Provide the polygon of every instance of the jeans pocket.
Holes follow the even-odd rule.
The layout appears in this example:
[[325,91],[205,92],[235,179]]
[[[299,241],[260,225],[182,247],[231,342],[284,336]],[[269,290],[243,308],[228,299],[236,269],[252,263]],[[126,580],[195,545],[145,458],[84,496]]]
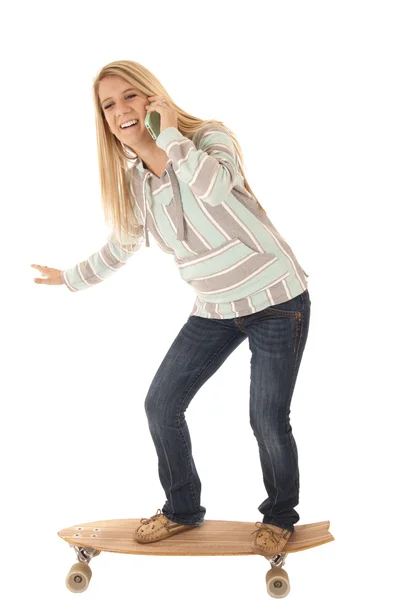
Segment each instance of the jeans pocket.
[[268,314],[275,314],[285,316],[291,316],[295,317],[296,314],[301,311],[307,306],[310,307],[309,293],[306,289],[303,293],[289,300],[282,303],[270,306],[262,311]]

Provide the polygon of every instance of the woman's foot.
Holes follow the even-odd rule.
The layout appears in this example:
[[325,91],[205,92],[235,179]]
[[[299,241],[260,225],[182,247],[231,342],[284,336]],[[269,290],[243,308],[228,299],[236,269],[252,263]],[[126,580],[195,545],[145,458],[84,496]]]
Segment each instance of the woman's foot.
[[260,522],[256,522],[255,525],[259,528],[254,532],[256,534],[253,546],[253,552],[264,555],[273,555],[281,552],[287,543],[293,532],[289,530],[271,524],[267,524]]
[[148,519],[141,519],[141,524],[134,533],[134,540],[139,543],[149,543],[161,540],[186,530],[187,530],[200,526],[196,525],[189,526],[176,523],[170,520],[162,514],[161,510],[158,509],[157,513]]

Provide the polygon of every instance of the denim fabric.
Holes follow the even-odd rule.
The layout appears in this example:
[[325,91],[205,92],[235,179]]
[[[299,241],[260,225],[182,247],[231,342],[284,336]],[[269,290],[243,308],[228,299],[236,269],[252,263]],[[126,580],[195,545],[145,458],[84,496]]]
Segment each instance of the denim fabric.
[[190,316],[176,337],[157,371],[146,396],[145,409],[151,434],[158,457],[158,468],[160,481],[167,498],[161,512],[170,520],[185,525],[202,525],[207,510],[201,504],[201,483],[192,454],[190,435],[184,414],[190,402],[200,388],[218,369],[232,352],[248,337],[251,352],[250,371],[250,423],[257,442],[267,498],[257,507],[263,516],[262,521],[293,531],[299,515],[294,508],[299,502],[299,476],[297,448],[290,423],[290,404],[308,334],[311,304],[308,290],[288,301],[239,318],[219,319]]

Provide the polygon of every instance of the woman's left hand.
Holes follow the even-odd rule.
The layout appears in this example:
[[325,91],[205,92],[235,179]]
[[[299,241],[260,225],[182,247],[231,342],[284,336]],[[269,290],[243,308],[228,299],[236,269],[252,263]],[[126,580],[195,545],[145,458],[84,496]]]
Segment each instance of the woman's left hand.
[[[146,105],[145,108],[148,113],[155,111],[159,112],[160,116],[160,132],[169,127],[174,127],[178,129],[178,116],[177,112],[174,107],[170,106],[168,102],[161,96],[157,95],[148,97],[148,99],[151,103],[150,105]],[[160,100],[164,100],[164,101],[160,106]]]

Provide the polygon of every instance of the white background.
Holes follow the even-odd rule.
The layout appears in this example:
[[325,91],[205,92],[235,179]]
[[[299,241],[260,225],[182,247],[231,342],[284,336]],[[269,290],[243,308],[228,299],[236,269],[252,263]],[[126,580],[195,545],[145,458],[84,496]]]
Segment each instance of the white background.
[[[156,74],[178,104],[197,117],[220,119],[236,133],[245,155],[246,174],[254,193],[309,275],[311,314],[309,335],[291,404],[291,422],[300,457],[300,524],[329,519],[335,542],[287,557],[292,600],[396,596],[398,575],[394,540],[398,530],[399,433],[395,416],[399,403],[400,292],[397,208],[400,202],[400,21],[397,2],[342,1],[330,2],[171,2],[114,2],[24,3],[3,10],[1,90],[2,167],[1,240],[1,333],[2,345],[1,438],[2,594],[7,598],[59,599],[72,597],[63,583],[76,555],[56,533],[70,525],[105,519],[150,517],[165,501],[144,408],[145,396],[158,366],[189,315],[195,298],[193,290],[180,278],[172,257],[162,252],[150,235],[151,249],[142,248],[120,272],[98,286],[75,294],[63,286],[35,285],[31,262],[63,269],[82,261],[104,244],[108,233],[101,209],[91,85],[100,67],[123,58],[140,62]],[[256,442],[249,423],[250,351],[246,340],[197,394],[186,413],[207,519],[260,521],[258,507],[266,497]],[[264,577],[270,563],[262,557],[162,557],[103,553],[91,562],[93,577],[86,598],[150,599],[267,598]]]

